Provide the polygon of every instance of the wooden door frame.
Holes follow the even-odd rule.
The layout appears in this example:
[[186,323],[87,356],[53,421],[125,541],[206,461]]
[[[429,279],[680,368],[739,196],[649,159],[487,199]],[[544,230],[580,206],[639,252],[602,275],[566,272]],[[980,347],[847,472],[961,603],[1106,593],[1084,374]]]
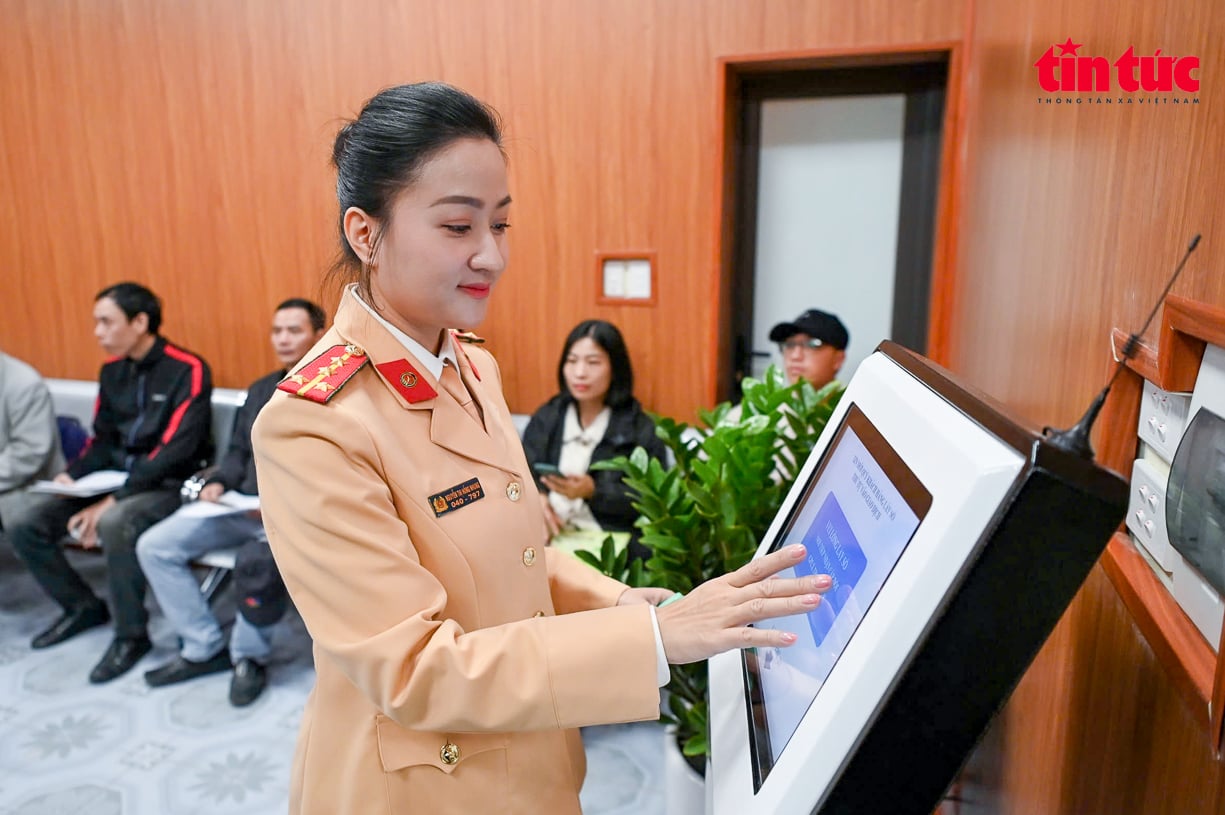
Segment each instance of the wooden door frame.
[[730,366],[732,350],[725,328],[731,321],[737,187],[737,145],[743,78],[756,74],[845,68],[895,66],[946,60],[948,72],[942,128],[928,324],[927,355],[936,363],[947,366],[950,354],[949,327],[956,281],[956,230],[960,211],[962,155],[956,148],[962,138],[964,97],[963,46],[957,41],[797,51],[722,57],[717,59],[715,173],[717,181],[714,214],[715,253],[711,265],[710,290],[718,293],[710,325],[707,381],[707,404],[719,401],[721,374]]

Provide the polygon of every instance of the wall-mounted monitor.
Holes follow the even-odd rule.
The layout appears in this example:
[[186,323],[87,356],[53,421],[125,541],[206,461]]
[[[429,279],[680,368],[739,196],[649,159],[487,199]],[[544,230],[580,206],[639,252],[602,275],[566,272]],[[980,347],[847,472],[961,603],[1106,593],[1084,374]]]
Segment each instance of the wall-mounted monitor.
[[1208,409],[1201,407],[1195,414],[1184,435],[1172,464],[1168,484],[1165,514],[1170,544],[1199,571],[1218,594],[1225,594],[1225,419]]
[[798,634],[790,648],[732,652],[710,660],[711,783],[714,814],[775,813],[930,815],[975,744],[1057,622],[1125,514],[1127,486],[1119,477],[1052,446],[936,365],[891,343],[884,343],[860,367],[763,541],[758,556],[795,542],[805,543],[809,556],[794,571],[831,574],[835,584],[815,611],[765,623]]

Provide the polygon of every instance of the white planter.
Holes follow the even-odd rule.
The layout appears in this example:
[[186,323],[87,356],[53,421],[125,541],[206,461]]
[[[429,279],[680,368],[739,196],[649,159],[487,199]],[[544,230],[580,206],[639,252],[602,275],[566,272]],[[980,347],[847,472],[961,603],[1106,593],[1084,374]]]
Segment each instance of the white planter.
[[706,791],[705,779],[688,764],[676,742],[674,729],[670,727],[664,731],[663,761],[665,796],[665,814],[670,815],[704,815],[706,810]]

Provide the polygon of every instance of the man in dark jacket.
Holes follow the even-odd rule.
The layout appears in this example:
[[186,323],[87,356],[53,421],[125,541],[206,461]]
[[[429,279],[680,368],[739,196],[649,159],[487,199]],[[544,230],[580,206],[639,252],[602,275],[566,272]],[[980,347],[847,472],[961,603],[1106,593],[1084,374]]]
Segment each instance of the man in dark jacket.
[[[102,290],[94,303],[95,338],[111,357],[101,368],[92,439],[87,449],[55,480],[68,488],[84,476],[106,470],[126,472],[124,483],[104,498],[47,496],[17,517],[9,533],[15,550],[45,591],[64,608],[59,620],[31,641],[34,649],[51,646],[114,618],[114,639],[89,676],[92,683],[106,682],[129,670],[151,647],[146,631],[145,582],[134,551],[139,534],[178,507],[181,482],[205,463],[210,455],[212,382],[209,368],[203,360],[160,337],[161,303],[146,287],[127,281]],[[107,565],[111,611],[68,563],[59,543],[66,530],[86,548],[103,547]]]
[[[160,606],[182,643],[178,658],[144,675],[149,685],[159,687],[234,668],[230,691],[230,703],[241,707],[254,701],[264,688],[272,628],[287,607],[287,596],[272,558],[258,512],[240,511],[251,504],[243,498],[257,496],[258,488],[251,443],[251,428],[261,408],[268,402],[287,371],[281,368],[252,383],[238,415],[229,449],[202,488],[197,503],[189,504],[147,530],[137,542],[137,556]],[[238,546],[235,576],[239,605],[227,652],[221,627],[199,590],[189,564],[211,550]],[[288,367],[298,362],[324,332],[325,314],[316,303],[296,298],[280,303],[273,317],[272,344],[281,364]]]

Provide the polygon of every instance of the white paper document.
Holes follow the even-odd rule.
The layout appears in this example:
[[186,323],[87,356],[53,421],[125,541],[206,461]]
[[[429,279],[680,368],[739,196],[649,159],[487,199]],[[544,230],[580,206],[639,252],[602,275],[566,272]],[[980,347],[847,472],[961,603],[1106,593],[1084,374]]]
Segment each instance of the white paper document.
[[70,484],[63,484],[48,480],[36,481],[30,488],[31,492],[83,498],[92,497],[115,491],[124,485],[128,477],[127,471],[103,470],[84,475]]
[[179,510],[180,517],[188,517],[203,518],[250,511],[259,509],[259,496],[248,495],[231,490],[224,492],[217,502],[198,500],[186,505]]

